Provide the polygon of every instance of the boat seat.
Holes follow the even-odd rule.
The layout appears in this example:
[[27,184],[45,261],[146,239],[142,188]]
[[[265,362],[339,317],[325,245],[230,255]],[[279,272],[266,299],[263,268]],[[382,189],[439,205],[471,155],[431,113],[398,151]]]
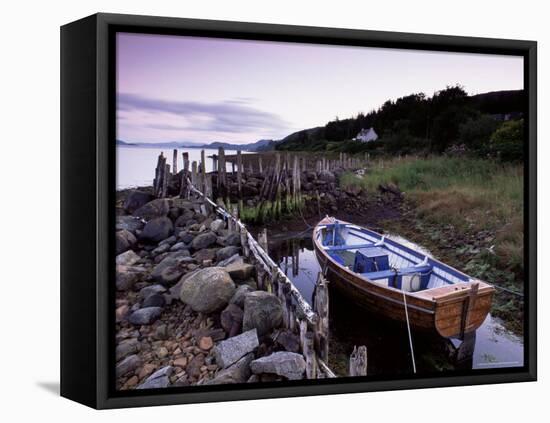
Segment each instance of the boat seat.
[[373,243],[369,243],[367,244],[346,245],[325,246],[324,247],[325,250],[328,251],[351,250],[349,249],[359,249],[373,246]]
[[[402,288],[403,280],[403,276],[406,276],[416,274],[420,274],[420,290],[426,289],[429,279],[432,266],[428,265],[423,265],[419,266],[413,266],[406,268],[402,268],[397,271],[393,269],[374,272],[361,273],[361,275],[371,280],[389,279],[388,286],[400,289]],[[404,286],[403,289],[408,290]]]

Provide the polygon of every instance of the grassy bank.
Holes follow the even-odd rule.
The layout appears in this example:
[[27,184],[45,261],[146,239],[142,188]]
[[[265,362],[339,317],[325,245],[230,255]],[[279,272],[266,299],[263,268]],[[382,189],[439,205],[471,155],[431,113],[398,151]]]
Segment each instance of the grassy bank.
[[[395,184],[405,195],[405,201],[411,211],[414,227],[398,228],[408,233],[418,242],[428,243],[435,253],[458,268],[498,286],[523,293],[523,245],[524,241],[523,220],[523,167],[479,159],[441,157],[423,158],[411,157],[377,162],[373,164],[366,176],[359,177],[351,173],[343,175],[340,180],[341,186],[358,185],[368,191],[375,192],[380,184]],[[524,306],[520,296],[504,294],[499,290],[492,313],[508,321],[516,332],[521,332],[521,311]],[[395,227],[395,222],[388,222],[389,228]]]

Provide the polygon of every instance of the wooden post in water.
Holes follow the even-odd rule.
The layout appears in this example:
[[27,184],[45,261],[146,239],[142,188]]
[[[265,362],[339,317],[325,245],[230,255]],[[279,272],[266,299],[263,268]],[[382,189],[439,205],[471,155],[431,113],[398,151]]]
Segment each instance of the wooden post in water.
[[193,161],[191,165],[191,181],[192,185],[196,187],[197,185],[198,174],[197,163],[196,161]]
[[226,172],[225,153],[223,147],[219,147],[218,152],[218,177],[217,181],[218,197],[225,198],[226,194]]
[[218,170],[218,165],[217,160],[218,162],[218,156],[215,154],[213,154],[212,157],[212,172],[217,172]]
[[242,176],[243,170],[242,155],[241,150],[237,150],[237,174],[238,194],[239,200],[242,200]]
[[354,350],[350,356],[349,369],[349,376],[367,376],[367,350],[366,346],[359,346],[358,348],[354,346]]
[[172,168],[173,174],[177,174],[177,167],[178,151],[177,149],[173,149],[173,164]]
[[155,176],[153,182],[153,194],[156,198],[157,197],[159,196],[159,190],[161,182],[161,177],[163,166],[162,162],[164,157],[162,152],[161,152],[157,160],[157,165],[155,169]]
[[206,194],[207,189],[206,184],[207,184],[206,179],[206,160],[205,151],[201,149],[201,183],[202,181],[201,191]]
[[262,157],[259,153],[258,156],[258,171],[260,175],[263,174],[263,170]]
[[187,180],[189,176],[189,156],[188,152],[184,152],[182,153],[183,163],[183,170],[181,179],[180,194],[180,198],[188,198],[189,196],[189,189],[188,185]]
[[319,272],[314,293],[314,310],[319,316],[314,332],[316,349],[321,360],[328,362],[329,344],[329,302],[328,281],[323,277],[321,272]]

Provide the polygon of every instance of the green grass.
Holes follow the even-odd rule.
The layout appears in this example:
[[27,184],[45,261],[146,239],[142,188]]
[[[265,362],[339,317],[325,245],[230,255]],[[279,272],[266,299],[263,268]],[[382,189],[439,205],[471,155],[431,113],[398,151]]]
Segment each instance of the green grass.
[[448,225],[458,231],[473,233],[482,231],[489,232],[500,266],[523,271],[523,166],[506,164],[488,160],[465,158],[435,157],[427,158],[409,157],[404,158],[374,162],[366,176],[360,177],[352,173],[345,173],[340,179],[341,186],[358,185],[368,191],[375,192],[380,184],[394,184],[405,193],[405,198],[414,203],[419,218],[429,223]]
[[[405,158],[373,162],[366,176],[360,177],[348,172],[340,177],[340,185],[345,186],[351,184],[360,186],[372,195],[380,184],[394,184],[403,192],[408,211],[412,210],[413,222],[388,222],[388,227],[401,231],[417,242],[426,244],[438,256],[471,275],[503,288],[523,293],[524,282],[523,169],[521,165],[504,164],[488,160],[464,158],[436,157],[426,158],[409,157]],[[523,328],[523,301],[521,297],[498,290],[491,311],[493,315],[502,319],[506,327],[519,334]]]

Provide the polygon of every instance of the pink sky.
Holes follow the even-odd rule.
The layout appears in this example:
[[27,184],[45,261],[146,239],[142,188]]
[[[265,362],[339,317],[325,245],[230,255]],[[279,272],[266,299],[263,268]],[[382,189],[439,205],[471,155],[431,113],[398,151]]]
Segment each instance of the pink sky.
[[320,45],[175,36],[119,33],[117,39],[117,138],[129,142],[157,142],[174,141],[206,143],[216,141],[247,143],[263,139],[279,139],[297,130],[323,125],[336,117],[345,118],[377,108],[387,100],[418,92],[430,95],[448,85],[461,84],[469,94],[523,88],[523,61],[522,57]]

